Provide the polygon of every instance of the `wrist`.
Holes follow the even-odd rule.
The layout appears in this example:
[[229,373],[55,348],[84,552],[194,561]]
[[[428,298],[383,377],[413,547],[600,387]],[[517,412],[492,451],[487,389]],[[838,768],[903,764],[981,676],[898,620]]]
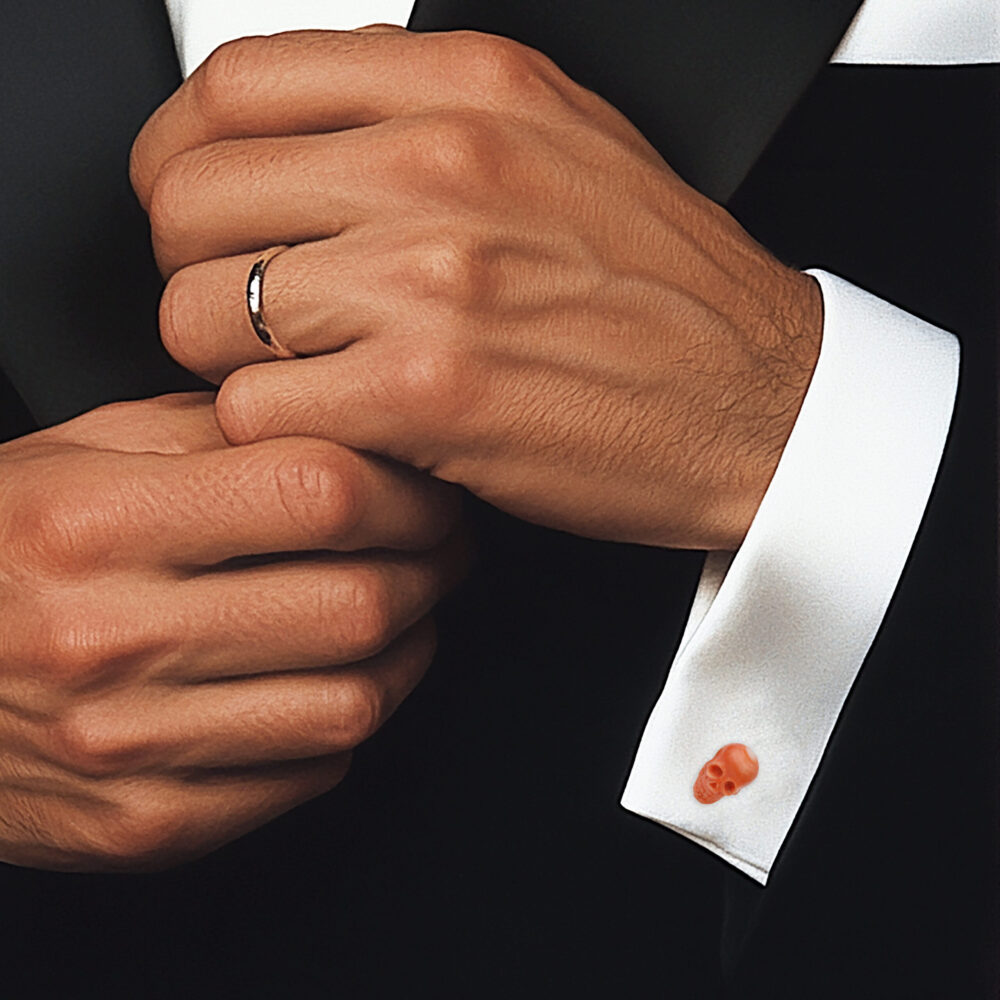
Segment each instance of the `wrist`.
[[733,408],[735,423],[731,437],[732,457],[718,486],[715,508],[715,521],[704,548],[734,550],[741,544],[767,490],[801,408],[818,359],[823,327],[823,302],[819,284],[811,276],[769,260],[761,278],[754,281],[743,302],[739,333],[744,342],[751,345],[751,360],[742,389],[746,397],[741,405]]

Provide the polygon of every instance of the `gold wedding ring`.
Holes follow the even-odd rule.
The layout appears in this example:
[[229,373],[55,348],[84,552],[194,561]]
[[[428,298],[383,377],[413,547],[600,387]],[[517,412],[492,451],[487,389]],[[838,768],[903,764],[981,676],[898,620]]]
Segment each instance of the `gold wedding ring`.
[[246,297],[250,321],[257,338],[279,359],[289,359],[299,357],[296,353],[283,346],[275,337],[263,314],[263,282],[268,263],[281,252],[289,249],[289,245],[277,245],[263,252],[254,262],[250,270],[246,288]]

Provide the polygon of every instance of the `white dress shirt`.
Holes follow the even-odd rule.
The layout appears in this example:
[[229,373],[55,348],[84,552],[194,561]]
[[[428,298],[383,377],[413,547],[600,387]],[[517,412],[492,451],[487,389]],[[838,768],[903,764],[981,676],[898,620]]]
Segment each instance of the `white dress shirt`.
[[[959,360],[957,339],[832,275],[813,270],[824,297],[824,326],[820,356],[799,415],[764,499],[738,553],[709,554],[680,647],[644,732],[622,799],[624,807],[694,840],[763,884],[815,774],[845,700],[885,614],[920,523],[944,447],[956,392]],[[1000,61],[1000,25],[995,0],[866,0],[831,60],[846,63],[956,64]],[[406,24],[413,0],[241,0],[166,0],[183,70],[189,74],[217,45],[237,37],[303,28],[348,29],[375,22]],[[703,805],[692,791],[702,765],[728,743],[745,743],[760,761],[757,777],[737,794]]]

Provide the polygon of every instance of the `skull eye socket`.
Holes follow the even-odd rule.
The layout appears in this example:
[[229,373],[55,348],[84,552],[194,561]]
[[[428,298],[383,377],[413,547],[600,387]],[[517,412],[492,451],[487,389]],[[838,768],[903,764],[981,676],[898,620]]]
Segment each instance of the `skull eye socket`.
[[722,776],[723,770],[721,766],[717,764],[709,764],[707,767],[707,775],[712,778],[718,778]]
[[736,786],[734,781],[730,780],[724,783],[723,787],[726,794],[733,794],[736,790]]

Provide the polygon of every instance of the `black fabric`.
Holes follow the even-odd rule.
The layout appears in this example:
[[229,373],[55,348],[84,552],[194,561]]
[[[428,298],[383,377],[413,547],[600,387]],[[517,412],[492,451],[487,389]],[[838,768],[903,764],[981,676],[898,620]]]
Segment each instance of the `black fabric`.
[[472,29],[514,38],[541,50],[577,81],[601,94],[622,111],[660,151],[668,151],[672,167],[687,181],[717,201],[724,201],[733,193],[797,99],[831,55],[860,4],[860,0],[671,0],[630,0],[625,4],[600,0],[575,0],[573,4],[548,0],[417,0],[409,25],[413,30]]
[[42,4],[4,4],[0,36],[0,87],[5,141],[0,146],[0,175],[3,179],[2,244],[0,248],[0,366],[40,424],[56,423],[105,402],[200,387],[202,383],[175,365],[160,345],[155,330],[160,280],[152,259],[146,222],[128,183],[127,164],[132,139],[153,109],[181,82],[164,5],[152,0],[49,0]]
[[[756,236],[793,264],[825,266],[962,334],[965,354],[958,418],[930,511],[899,592],[768,888],[759,887],[691,843],[616,806],[634,746],[677,641],[699,568],[699,555],[584,542],[475,509],[484,536],[479,572],[443,613],[441,655],[428,677],[385,729],[360,751],[343,786],[195,864],[147,877],[60,875],[0,866],[0,964],[4,995],[20,998],[331,997],[771,997],[985,998],[994,996],[996,745],[994,530],[994,354],[997,252],[990,219],[996,152],[988,131],[996,85],[995,69],[896,70],[836,67],[822,74],[730,203]],[[155,339],[156,282],[142,217],[129,198],[124,173],[128,146],[144,117],[178,79],[160,1],[66,2],[5,13],[3,122],[17,149],[4,149],[3,211],[33,243],[27,263],[4,244],[0,362],[41,420],[53,420],[98,402],[183,386],[186,378],[165,361]],[[559,58],[594,86],[606,78],[626,98],[631,77],[653,84],[663,52],[651,35],[652,4],[573,6]],[[599,39],[610,11],[641,44],[601,70]],[[99,291],[80,281],[79,246],[105,252]],[[96,320],[81,319],[73,286],[97,297]],[[532,11],[510,32],[529,40]]]
[[[997,995],[998,810],[996,510],[996,335],[1000,313],[1000,258],[995,216],[998,177],[997,120],[1000,69],[993,66],[897,68],[834,65],[825,70],[730,204],[752,234],[789,262],[828,269],[961,336],[962,366],[955,420],[928,511],[894,600],[850,698],[798,822],[766,890],[730,878],[724,957],[740,996],[826,996],[984,998]],[[819,995],[811,985],[818,973],[823,979]]]
[[0,443],[31,432],[38,429],[38,425],[30,413],[17,392],[0,370],[0,373],[0,438]]

